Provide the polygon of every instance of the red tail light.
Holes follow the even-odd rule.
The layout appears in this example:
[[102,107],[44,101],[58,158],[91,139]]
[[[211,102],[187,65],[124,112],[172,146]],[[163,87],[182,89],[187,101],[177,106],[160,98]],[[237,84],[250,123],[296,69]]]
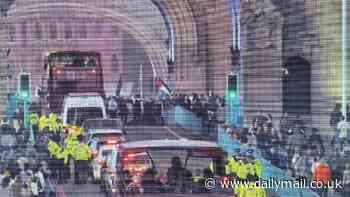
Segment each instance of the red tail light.
[[97,150],[93,150],[92,153],[93,157],[96,157],[98,155],[98,151]]
[[104,160],[98,160],[98,162],[101,166],[101,167],[105,168],[107,165],[106,161]]
[[58,75],[61,74],[61,70],[56,70],[56,74]]

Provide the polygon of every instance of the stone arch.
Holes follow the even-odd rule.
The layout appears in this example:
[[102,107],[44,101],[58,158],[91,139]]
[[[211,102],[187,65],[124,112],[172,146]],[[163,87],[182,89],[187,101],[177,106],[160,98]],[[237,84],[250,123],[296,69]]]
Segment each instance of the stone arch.
[[11,21],[11,16],[15,14],[19,15],[24,14],[30,12],[39,12],[43,11],[48,12],[51,10],[53,11],[61,8],[65,8],[76,9],[80,11],[108,18],[114,23],[118,25],[123,29],[129,33],[137,40],[138,40],[145,49],[147,55],[151,63],[154,77],[160,77],[166,79],[167,77],[167,50],[165,44],[159,40],[153,38],[157,37],[151,33],[153,32],[139,20],[131,18],[126,15],[127,14],[114,12],[113,10],[102,8],[98,8],[87,5],[84,5],[76,3],[48,3],[50,4],[31,5],[22,7],[18,9],[13,9],[8,12],[9,19],[7,20]]
[[[153,0],[163,4],[164,8],[168,10],[169,16],[173,23],[174,29],[176,36],[176,48],[175,46],[176,54],[176,58],[181,61],[176,61],[174,65],[177,68],[183,67],[183,70],[186,66],[190,67],[194,61],[194,55],[191,55],[191,52],[196,51],[197,47],[197,33],[194,16],[191,7],[190,3],[187,1],[171,1]],[[175,76],[177,71],[172,74]],[[185,51],[187,50],[192,50],[190,51]]]

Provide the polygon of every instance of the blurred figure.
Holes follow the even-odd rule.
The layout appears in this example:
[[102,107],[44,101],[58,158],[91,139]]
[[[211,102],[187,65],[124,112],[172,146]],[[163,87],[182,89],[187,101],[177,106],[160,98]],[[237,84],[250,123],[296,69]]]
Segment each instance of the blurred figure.
[[176,191],[181,184],[182,186],[182,175],[185,169],[182,166],[181,161],[179,157],[173,157],[171,160],[171,167],[168,169],[167,174],[167,184],[170,186],[171,190]]
[[327,187],[331,181],[331,172],[330,168],[326,162],[324,158],[320,158],[319,161],[315,162],[312,167],[313,177],[313,181],[322,182],[324,187],[320,188],[317,188],[316,191],[320,197],[327,197],[329,188]]
[[309,147],[311,147],[315,146],[319,152],[323,153],[324,154],[325,149],[322,137],[320,134],[318,129],[316,128],[312,128],[312,133],[309,137],[308,139],[308,143]]
[[256,121],[258,125],[262,126],[267,120],[267,118],[263,115],[261,111],[258,111],[256,115],[253,117],[252,121],[253,125]]
[[123,126],[127,125],[127,121],[129,112],[127,104],[127,100],[122,98],[121,98],[118,103],[119,105],[119,111],[121,119]]
[[110,118],[117,118],[118,110],[118,105],[117,100],[115,96],[112,96],[107,99],[107,112]]
[[154,111],[155,121],[156,125],[163,125],[164,123],[163,124],[162,111],[162,103],[160,101],[156,101],[158,102],[155,102],[154,107]]
[[334,108],[332,112],[331,111],[330,120],[330,126],[333,130],[334,131],[334,135],[331,142],[332,144],[333,146],[338,135],[338,130],[337,128],[338,124],[341,120],[343,115],[342,116],[341,107],[342,107],[340,103],[337,103]]
[[344,145],[345,142],[346,144],[348,136],[349,123],[346,121],[344,116],[341,116],[341,118],[337,125],[337,129],[338,133],[336,138],[337,144],[342,152]]
[[31,182],[30,186],[31,190],[31,193],[33,197],[44,197],[45,191],[45,180],[44,175],[41,171],[39,166],[36,166],[33,171],[33,176],[31,178]]
[[[21,171],[19,177],[20,175],[21,185],[23,189],[23,193],[28,194],[30,193],[29,187],[30,185],[30,180],[33,175],[33,171],[30,168],[29,164],[25,162],[24,167]],[[27,196],[29,195],[24,195]]]
[[304,146],[305,146],[307,137],[306,136],[305,131],[303,127],[301,122],[297,121],[295,121],[294,126],[291,130],[291,136],[289,136],[287,142],[287,146],[289,158],[292,158],[293,155],[295,155],[297,148],[298,150]]
[[348,160],[348,164],[347,162],[345,170],[343,174],[343,178],[342,182],[344,187],[343,186],[342,197],[349,197],[350,195],[350,163]]

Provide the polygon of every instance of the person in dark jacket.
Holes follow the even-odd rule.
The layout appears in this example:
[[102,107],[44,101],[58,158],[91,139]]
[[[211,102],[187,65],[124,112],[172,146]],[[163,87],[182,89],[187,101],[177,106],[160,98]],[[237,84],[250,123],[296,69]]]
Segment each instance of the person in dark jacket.
[[316,146],[318,151],[321,153],[324,153],[325,149],[322,137],[319,133],[319,130],[316,128],[312,128],[312,134],[309,136],[308,141],[308,145],[311,147]]
[[126,99],[121,99],[119,103],[120,116],[122,121],[123,125],[126,125],[127,124],[127,120],[129,112],[128,110],[127,103]]
[[154,111],[155,121],[156,125],[163,125],[162,114],[162,105],[160,101],[156,101],[158,102],[155,102],[153,106],[154,106],[154,110],[152,111]]
[[336,139],[339,131],[337,130],[337,126],[339,122],[340,122],[343,115],[342,116],[341,107],[342,107],[340,103],[337,103],[334,108],[332,112],[331,111],[330,120],[330,126],[333,130],[334,131],[334,135],[332,139],[331,144],[334,145]]
[[140,124],[141,122],[141,115],[142,117],[141,111],[142,113],[141,109],[142,111],[141,106],[141,99],[138,97],[137,97],[134,102],[133,105],[133,110],[134,120],[136,124]]
[[182,185],[183,181],[183,174],[185,170],[182,166],[181,161],[179,157],[173,157],[171,160],[171,167],[168,169],[167,174],[167,183],[170,187],[170,189],[174,191],[178,189]]

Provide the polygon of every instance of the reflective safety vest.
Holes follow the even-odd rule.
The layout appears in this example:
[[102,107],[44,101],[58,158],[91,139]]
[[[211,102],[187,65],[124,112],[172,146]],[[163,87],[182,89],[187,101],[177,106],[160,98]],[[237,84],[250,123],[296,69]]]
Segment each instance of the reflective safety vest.
[[256,175],[257,175],[255,167],[255,164],[253,163],[249,163],[245,165],[247,165],[249,175],[255,176]]
[[235,190],[235,194],[236,192],[237,197],[267,197],[267,193],[266,193],[265,189],[258,186],[254,183],[251,183],[247,185],[239,185]]
[[237,174],[238,167],[239,163],[232,157],[229,157],[228,160],[227,169],[226,171],[227,175],[232,174],[232,173]]
[[56,114],[52,113],[49,114],[48,124],[50,132],[56,132],[58,131],[58,127],[57,118]]
[[226,164],[225,167],[225,175],[230,175],[231,174],[231,170],[229,164]]
[[57,123],[58,127],[57,125],[58,129],[58,132],[63,132],[64,129],[64,125],[62,123],[58,121]]
[[81,143],[77,144],[79,145],[76,145],[73,151],[73,158],[78,161],[85,161],[90,160],[91,156],[92,156],[92,152],[90,148],[85,144]]
[[73,156],[75,147],[79,144],[79,143],[76,137],[67,137],[64,142],[65,146],[63,151],[64,163],[67,164],[68,164],[68,162],[69,156]]
[[262,165],[260,161],[256,159],[256,160],[253,161],[247,164],[248,170],[249,170],[249,174],[253,176],[257,176],[257,177],[261,178],[262,174]]
[[65,159],[64,154],[65,153],[61,151],[56,154],[56,159],[61,160],[61,159]]
[[34,113],[31,113],[29,117],[30,126],[31,125],[38,125],[39,121],[39,117],[38,114]]
[[247,179],[248,173],[249,175],[248,165],[240,161],[241,162],[238,162],[237,170],[236,173],[238,177],[239,178],[243,180]]
[[214,164],[211,160],[211,162],[208,168],[212,174],[213,172],[214,174]]
[[39,122],[39,131],[41,132],[48,126],[47,122],[48,123],[46,116],[47,115],[42,115],[41,117],[40,115]]
[[258,177],[261,178],[262,176],[263,170],[263,166],[260,160],[256,159],[255,158],[254,164],[255,168],[255,172]]
[[68,130],[69,136],[76,137],[81,136],[79,135],[83,134],[83,128],[78,126],[67,126]]
[[56,157],[56,156],[60,151],[61,153],[61,149],[60,145],[59,145],[55,142],[51,140],[49,140],[48,145],[48,150],[50,154],[51,157]]
[[198,183],[203,177],[199,176],[192,176],[192,180],[194,183]]

